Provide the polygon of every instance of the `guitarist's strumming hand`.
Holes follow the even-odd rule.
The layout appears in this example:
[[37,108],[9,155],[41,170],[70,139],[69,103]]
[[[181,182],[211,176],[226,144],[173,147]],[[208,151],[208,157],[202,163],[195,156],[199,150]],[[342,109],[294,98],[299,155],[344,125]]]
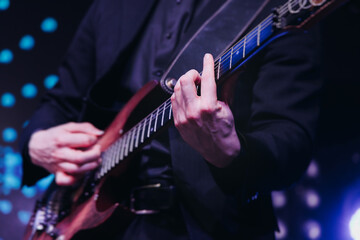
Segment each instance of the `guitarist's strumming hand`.
[[[241,146],[235,128],[233,115],[228,105],[223,102],[217,100],[217,92],[214,74],[214,62],[213,58],[209,53],[204,56],[203,72],[202,76],[195,70],[191,70],[180,77],[174,89],[174,93],[171,98],[175,125],[185,142],[199,152],[208,162],[217,167],[225,167],[239,154]],[[198,96],[195,83],[201,83],[201,96]]]
[[67,123],[44,130],[36,131],[31,137],[29,144],[29,154],[33,163],[46,169],[50,172],[55,174],[55,180],[58,185],[72,185],[88,171],[97,168],[100,162],[100,146],[95,144],[103,132],[96,128],[91,123]]

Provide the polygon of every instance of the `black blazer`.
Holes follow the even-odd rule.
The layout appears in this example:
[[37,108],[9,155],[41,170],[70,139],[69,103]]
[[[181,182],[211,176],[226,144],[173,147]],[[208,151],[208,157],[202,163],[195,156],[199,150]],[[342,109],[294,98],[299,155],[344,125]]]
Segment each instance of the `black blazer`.
[[[236,85],[234,102],[231,106],[236,120],[236,125],[242,145],[241,153],[228,168],[220,169],[211,166],[196,152],[183,141],[174,126],[169,128],[171,151],[174,174],[182,202],[182,207],[188,228],[196,239],[205,239],[205,235],[234,236],[240,234],[256,234],[276,230],[276,221],[272,212],[270,190],[287,187],[297,180],[307,167],[311,153],[318,110],[318,94],[321,84],[316,72],[316,56],[313,33],[292,33],[276,40],[255,57],[245,70],[239,74],[239,80]],[[60,82],[48,92],[23,133],[20,144],[24,158],[24,170],[23,183],[30,185],[47,173],[42,169],[31,164],[27,151],[27,144],[32,133],[39,129],[44,129],[70,121],[85,121],[90,120],[99,127],[105,127],[113,117],[106,109],[116,110],[116,106],[111,105],[111,98],[104,100],[97,99],[94,93],[111,92],[111,87],[103,83],[114,77],[112,70],[118,59],[126,58],[133,47],[132,43],[139,35],[149,13],[154,5],[155,0],[100,0],[93,3],[81,24],[59,70]]]

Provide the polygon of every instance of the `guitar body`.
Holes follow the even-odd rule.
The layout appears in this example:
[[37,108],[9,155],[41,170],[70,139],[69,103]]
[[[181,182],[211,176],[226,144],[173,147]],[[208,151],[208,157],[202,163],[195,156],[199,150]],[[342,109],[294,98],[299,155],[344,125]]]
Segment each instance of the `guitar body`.
[[[71,209],[68,209],[69,214],[64,217],[60,222],[55,225],[53,229],[37,231],[33,229],[35,214],[33,215],[26,229],[24,239],[36,239],[40,240],[55,239],[63,240],[72,239],[83,239],[106,238],[112,236],[128,224],[132,218],[133,215],[129,208],[123,204],[129,201],[131,184],[129,180],[132,171],[129,163],[137,151],[134,151],[123,161],[115,168],[113,169],[97,183],[91,182],[85,180],[72,192]],[[118,139],[140,119],[150,113],[153,109],[149,108],[150,104],[161,102],[169,95],[163,91],[160,85],[157,81],[151,81],[143,87],[140,91],[136,93],[117,115],[98,142],[103,152]]]

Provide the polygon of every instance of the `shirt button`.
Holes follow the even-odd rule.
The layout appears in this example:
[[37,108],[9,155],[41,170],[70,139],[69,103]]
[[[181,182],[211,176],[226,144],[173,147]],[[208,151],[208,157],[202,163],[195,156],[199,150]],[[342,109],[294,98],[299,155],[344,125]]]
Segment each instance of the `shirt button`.
[[179,4],[181,3],[181,0],[176,0],[176,3]]
[[168,33],[167,33],[165,37],[168,39],[171,39],[172,35],[172,33],[170,32]]
[[154,75],[158,77],[161,77],[163,75],[163,71],[161,70],[157,70],[153,72]]

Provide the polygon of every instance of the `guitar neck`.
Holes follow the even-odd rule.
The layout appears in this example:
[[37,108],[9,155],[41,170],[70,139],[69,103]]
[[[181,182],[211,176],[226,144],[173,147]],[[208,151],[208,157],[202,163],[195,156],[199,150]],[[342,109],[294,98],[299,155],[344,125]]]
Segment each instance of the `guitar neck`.
[[[307,28],[318,19],[318,18],[346,1],[347,0],[288,0],[285,4],[273,9],[273,12],[269,15],[255,27],[223,53],[220,57],[216,58],[214,70],[215,74],[215,80],[218,81],[224,79],[226,75],[231,74],[239,68],[270,42],[286,33],[288,29],[297,28]],[[127,158],[133,152],[144,145],[148,141],[153,138],[156,133],[167,125],[172,119],[172,110],[170,97],[141,121],[125,133],[120,133],[121,137],[117,140],[104,151],[102,155],[102,164],[96,174],[98,180],[104,176],[119,163]]]
[[97,173],[96,178],[99,179],[112,169],[119,163],[125,159],[133,152],[144,145],[147,141],[153,138],[155,134],[165,127],[172,119],[172,110],[171,101],[169,97],[168,99],[146,117],[141,121],[124,134],[117,140],[106,150],[102,153],[102,164],[100,168]]

